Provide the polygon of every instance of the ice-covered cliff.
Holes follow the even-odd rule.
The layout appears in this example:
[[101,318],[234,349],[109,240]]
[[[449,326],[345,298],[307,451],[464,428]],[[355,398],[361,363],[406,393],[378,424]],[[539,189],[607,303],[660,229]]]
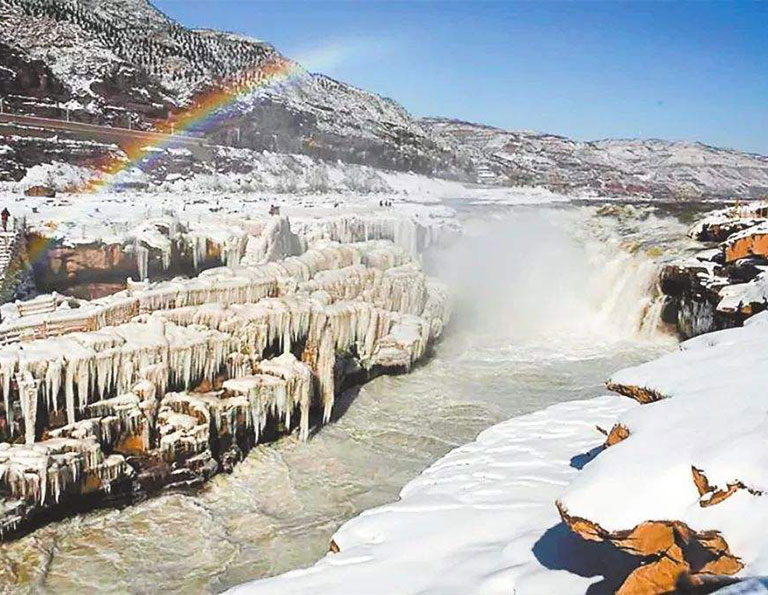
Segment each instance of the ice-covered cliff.
[[[361,220],[351,230],[345,222],[322,224],[318,230],[346,229],[346,244],[293,233],[287,220],[275,216],[265,225],[250,229],[224,266],[208,269],[196,277],[159,282],[129,282],[126,290],[90,302],[52,295],[10,305],[0,326],[0,386],[3,398],[0,426],[0,486],[6,493],[0,533],[9,534],[61,504],[161,486],[196,483],[233,464],[259,439],[296,429],[303,440],[309,436],[312,409],[318,409],[324,422],[331,418],[336,394],[348,379],[360,381],[384,371],[408,371],[441,333],[451,311],[446,286],[425,276],[409,248],[387,226]],[[149,245],[162,253],[169,239],[152,226]],[[257,245],[248,251],[249,238]]]

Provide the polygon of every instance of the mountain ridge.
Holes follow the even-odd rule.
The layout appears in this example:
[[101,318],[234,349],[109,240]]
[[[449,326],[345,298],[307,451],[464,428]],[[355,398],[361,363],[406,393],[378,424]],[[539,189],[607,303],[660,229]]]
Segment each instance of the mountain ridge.
[[[0,90],[7,110],[89,122],[149,129],[186,108],[208,90],[248,87],[267,63],[281,60],[293,66],[293,77],[275,86],[252,89],[219,110],[216,121],[196,130],[211,142],[261,151],[304,154],[319,160],[347,162],[490,185],[543,186],[559,191],[614,196],[750,198],[768,193],[768,157],[696,143],[650,139],[605,139],[579,142],[560,135],[530,131],[511,131],[488,125],[441,117],[416,118],[395,100],[302,68],[267,42],[237,33],[185,28],[145,0],[0,0]],[[29,163],[0,168],[17,176]]]

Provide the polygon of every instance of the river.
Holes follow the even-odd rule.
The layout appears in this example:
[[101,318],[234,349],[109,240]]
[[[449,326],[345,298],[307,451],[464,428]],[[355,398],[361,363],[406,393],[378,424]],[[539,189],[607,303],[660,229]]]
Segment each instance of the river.
[[552,205],[548,206],[460,209],[468,234],[451,247],[433,251],[424,258],[427,270],[452,284],[458,297],[453,322],[431,359],[408,375],[379,378],[340,397],[332,421],[303,444],[294,435],[254,449],[231,475],[219,475],[203,488],[186,492],[170,492],[126,508],[99,510],[45,526],[22,538],[0,546],[4,591],[63,593],[84,592],[147,593],[218,592],[234,584],[308,565],[325,553],[335,528],[360,511],[395,499],[401,487],[448,450],[473,439],[479,431],[502,420],[559,402],[604,394],[605,377],[617,369],[647,360],[676,346],[676,339],[659,324],[660,301],[653,299],[659,259],[687,249],[684,222],[647,207]]

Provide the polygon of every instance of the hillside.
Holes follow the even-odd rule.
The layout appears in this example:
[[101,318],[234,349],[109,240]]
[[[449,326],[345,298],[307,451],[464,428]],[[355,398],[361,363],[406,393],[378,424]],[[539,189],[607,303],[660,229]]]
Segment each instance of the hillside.
[[[174,112],[181,112],[206,90],[247,86],[266,64],[285,59],[268,44],[237,35],[206,30],[190,30],[172,21],[144,0],[0,0],[0,93],[4,96],[6,111],[63,118],[67,107],[72,120],[123,126],[148,129]],[[231,143],[234,129],[239,129],[238,147],[302,153],[322,158],[459,177],[456,154],[437,145],[420,124],[395,102],[320,75],[310,74],[295,64],[292,77],[281,85],[238,95],[217,123],[200,131],[216,142]]]
[[[484,125],[437,118],[416,119],[395,101],[303,69],[265,42],[230,33],[189,29],[171,20],[145,0],[0,0],[0,94],[5,112],[56,118],[69,117],[72,121],[149,130],[173,120],[211,94],[233,95],[205,124],[186,131],[213,143],[234,146],[246,151],[303,154],[319,160],[344,162],[491,185],[510,186],[544,186],[559,192],[659,198],[751,198],[768,194],[768,157],[690,143],[655,140],[611,140],[580,142],[556,135],[502,130]],[[121,156],[119,147],[66,134],[45,134],[0,124],[0,180],[20,180],[31,166],[59,160],[88,167]],[[258,86],[263,70],[275,64],[289,65],[291,76],[276,85]],[[224,173],[248,170],[232,162]],[[192,176],[182,163],[172,173]],[[154,179],[162,178],[164,172],[150,172]]]
[[440,118],[426,118],[421,121],[435,136],[459,150],[469,153],[480,177],[487,183],[519,185],[544,185],[563,192],[589,190],[601,195],[615,196],[638,195],[653,197],[698,198],[756,198],[768,193],[768,157],[695,143],[675,142],[653,139],[576,141],[561,136],[523,131],[508,131],[484,125]]

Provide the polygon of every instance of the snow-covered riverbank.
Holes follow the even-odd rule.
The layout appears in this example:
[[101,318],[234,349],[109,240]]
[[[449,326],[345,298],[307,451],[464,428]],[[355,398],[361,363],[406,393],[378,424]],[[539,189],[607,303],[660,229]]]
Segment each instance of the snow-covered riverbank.
[[450,452],[402,489],[398,502],[366,511],[340,528],[333,536],[333,545],[341,551],[328,554],[314,566],[232,589],[230,593],[286,595],[315,592],[331,595],[378,594],[492,595],[497,594],[583,593],[593,584],[599,584],[603,591],[610,591],[630,558],[599,544],[589,544],[570,534],[561,521],[553,502],[600,448],[605,438],[595,426],[611,427],[619,415],[638,407],[637,403],[612,395],[589,400],[564,403],[507,421],[482,432],[475,441]]

